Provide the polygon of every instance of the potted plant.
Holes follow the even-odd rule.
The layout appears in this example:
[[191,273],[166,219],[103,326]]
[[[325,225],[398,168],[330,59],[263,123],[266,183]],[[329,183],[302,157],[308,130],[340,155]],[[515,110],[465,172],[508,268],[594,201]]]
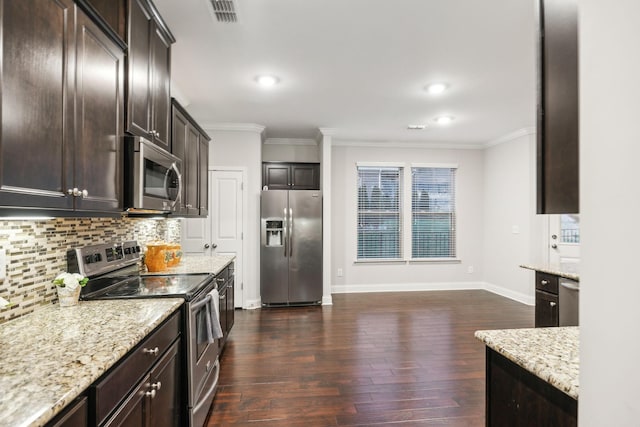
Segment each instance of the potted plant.
[[74,306],[78,304],[81,287],[85,286],[88,281],[88,278],[81,275],[82,274],[65,272],[58,275],[53,281],[56,287],[60,307]]

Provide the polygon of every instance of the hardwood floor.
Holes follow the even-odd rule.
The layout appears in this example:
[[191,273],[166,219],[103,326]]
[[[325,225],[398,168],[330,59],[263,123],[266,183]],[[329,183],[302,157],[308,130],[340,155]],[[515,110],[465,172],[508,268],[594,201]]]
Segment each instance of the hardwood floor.
[[208,427],[240,425],[275,426],[369,426],[395,424],[403,426],[484,426],[484,394],[485,360],[484,345],[474,338],[474,330],[534,327],[534,308],[484,291],[433,291],[423,292],[353,294],[333,294],[333,306],[294,308],[277,308],[236,311],[236,321],[223,355],[219,389],[208,422]]

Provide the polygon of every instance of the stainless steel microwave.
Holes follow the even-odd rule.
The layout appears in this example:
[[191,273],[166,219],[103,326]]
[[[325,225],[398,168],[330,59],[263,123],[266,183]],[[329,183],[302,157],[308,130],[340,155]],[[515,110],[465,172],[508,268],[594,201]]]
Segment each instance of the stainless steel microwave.
[[129,213],[171,213],[179,210],[182,190],[182,177],[181,173],[182,163],[180,159],[149,141],[140,137],[128,138],[125,153],[125,204]]

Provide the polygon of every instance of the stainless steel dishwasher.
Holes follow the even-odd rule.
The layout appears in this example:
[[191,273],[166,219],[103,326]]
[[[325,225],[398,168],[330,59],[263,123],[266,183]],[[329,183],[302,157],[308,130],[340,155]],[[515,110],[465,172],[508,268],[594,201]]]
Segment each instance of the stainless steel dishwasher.
[[559,326],[579,326],[579,282],[567,279],[561,278],[559,280],[558,294],[559,312]]

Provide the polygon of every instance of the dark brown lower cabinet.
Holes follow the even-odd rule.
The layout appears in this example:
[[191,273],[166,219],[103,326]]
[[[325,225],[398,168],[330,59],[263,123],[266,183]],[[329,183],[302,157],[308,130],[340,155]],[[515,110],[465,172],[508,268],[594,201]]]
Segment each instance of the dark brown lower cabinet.
[[555,327],[559,325],[558,296],[553,294],[537,290],[536,292],[535,311],[535,327]]
[[87,427],[88,423],[88,400],[86,396],[78,396],[70,405],[47,424],[47,427]]
[[577,400],[569,396],[491,349],[487,347],[486,354],[486,427],[541,426],[569,427],[577,426]]
[[218,342],[220,353],[222,352],[234,323],[235,317],[235,302],[234,279],[234,265],[233,263],[223,270],[216,278],[218,284],[219,296],[219,306],[220,316],[219,320],[223,334],[223,336]]

